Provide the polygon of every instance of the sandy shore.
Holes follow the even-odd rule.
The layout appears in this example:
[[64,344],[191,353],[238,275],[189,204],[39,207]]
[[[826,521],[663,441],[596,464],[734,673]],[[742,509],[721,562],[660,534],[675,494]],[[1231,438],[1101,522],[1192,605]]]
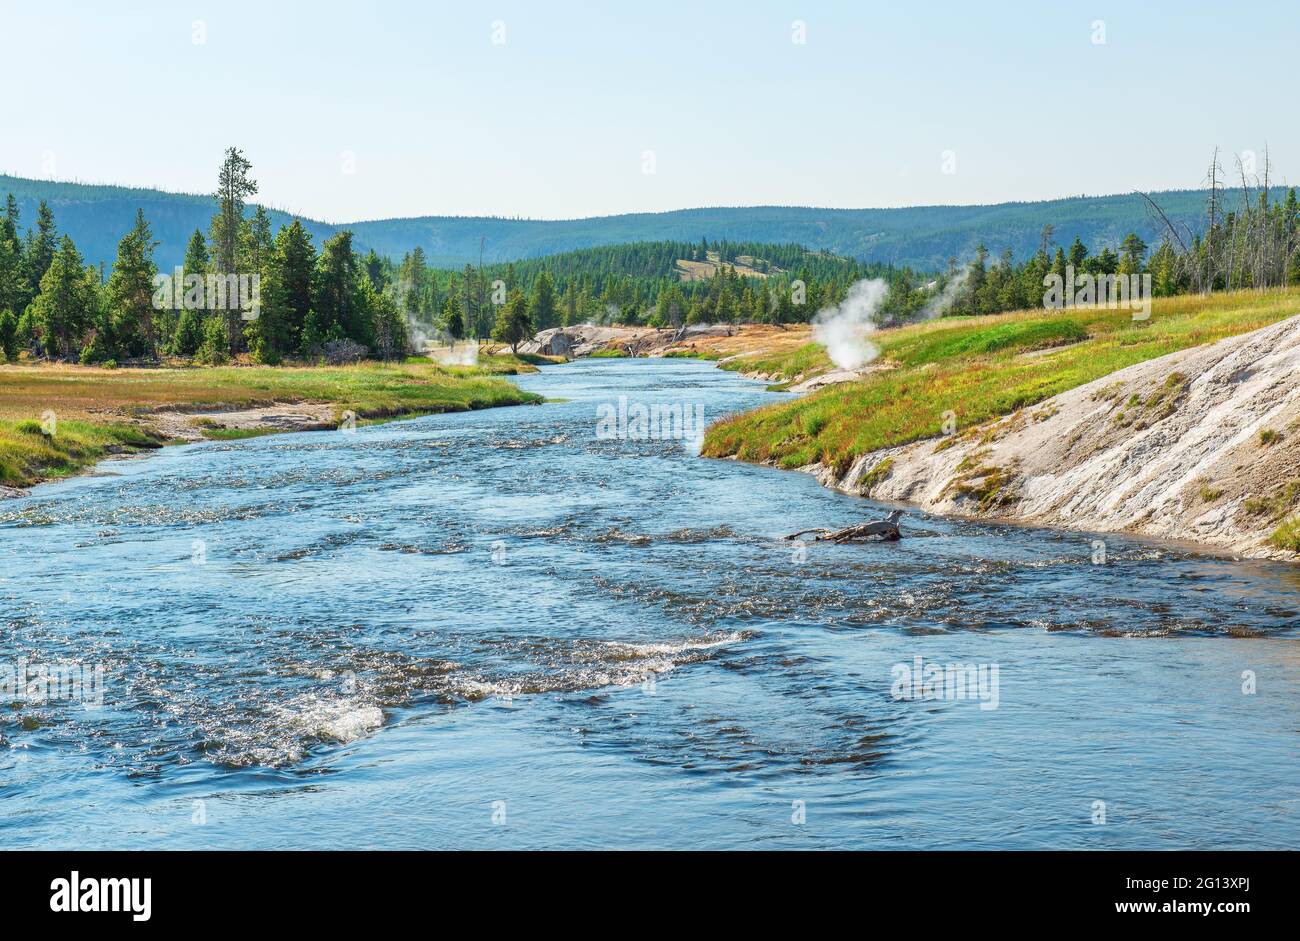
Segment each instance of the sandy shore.
[[207,440],[203,428],[251,432],[286,432],[337,429],[339,406],[327,403],[283,403],[260,408],[232,410],[209,410],[190,412],[166,410],[149,413],[141,422],[170,439],[188,442]]

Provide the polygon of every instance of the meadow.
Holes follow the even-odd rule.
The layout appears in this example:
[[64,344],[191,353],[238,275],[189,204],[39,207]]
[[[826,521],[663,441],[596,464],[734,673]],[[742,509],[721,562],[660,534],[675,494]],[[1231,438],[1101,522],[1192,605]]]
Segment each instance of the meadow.
[[[500,376],[535,371],[536,366],[509,355],[485,357],[475,366],[444,366],[418,360],[389,364],[369,362],[355,365],[323,367],[250,366],[113,369],[68,365],[24,364],[0,367],[0,486],[21,487],[75,473],[105,456],[164,445],[168,438],[149,423],[149,414],[166,410],[186,412],[244,409],[296,403],[331,404],[337,418],[349,409],[360,419],[380,419],[537,402],[540,397],[523,391]],[[204,431],[214,437],[230,437],[218,430]]]
[[[1139,362],[1267,326],[1300,312],[1300,288],[1283,291],[1247,291],[1155,299],[1151,318],[1136,322],[1128,310],[1080,309],[1053,311],[1040,309],[977,317],[950,317],[878,332],[870,338],[881,350],[878,367],[859,381],[832,385],[814,393],[726,419],[708,429],[702,453],[794,468],[820,462],[843,473],[858,455],[941,434],[947,421],[960,429],[984,423]],[[787,380],[831,367],[820,345],[809,343],[771,357],[729,361],[722,367],[761,371]]]

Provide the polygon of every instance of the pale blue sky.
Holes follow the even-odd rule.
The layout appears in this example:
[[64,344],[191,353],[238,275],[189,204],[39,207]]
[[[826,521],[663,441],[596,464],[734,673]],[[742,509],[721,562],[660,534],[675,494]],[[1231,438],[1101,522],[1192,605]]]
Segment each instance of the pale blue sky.
[[[266,203],[331,221],[429,214],[492,214],[555,218],[712,205],[787,204],[850,207],[989,202],[1198,185],[1216,143],[1230,153],[1270,146],[1279,178],[1296,167],[1300,129],[1295,119],[1299,14],[1293,3],[1053,2],[998,3],[732,2],[333,3],[230,2],[38,3],[0,0],[6,89],[0,137],[0,172],[207,192],[224,147],[234,143],[250,156]],[[795,20],[806,23],[806,44],[791,42]],[[946,150],[956,154],[956,173],[941,172]],[[505,23],[505,44],[492,43],[494,21]],[[206,43],[193,43],[194,20],[206,26]],[[1105,23],[1105,44],[1093,43],[1095,20]],[[653,151],[655,173],[643,173],[645,151]]]

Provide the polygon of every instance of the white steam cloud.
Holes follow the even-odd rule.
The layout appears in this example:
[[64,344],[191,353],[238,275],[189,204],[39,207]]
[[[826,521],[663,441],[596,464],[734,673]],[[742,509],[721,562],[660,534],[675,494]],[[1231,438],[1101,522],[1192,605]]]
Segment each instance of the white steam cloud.
[[428,355],[441,365],[459,365],[468,366],[477,365],[479,349],[477,341],[458,341],[454,347],[433,348],[428,351]]
[[856,370],[876,359],[880,352],[878,347],[865,338],[878,327],[875,317],[888,292],[888,284],[882,279],[865,279],[852,285],[843,301],[836,305],[819,310],[813,319],[812,339],[826,347],[828,356],[837,367],[844,370]]
[[928,320],[943,315],[949,310],[959,294],[965,287],[970,275],[970,266],[963,266],[958,273],[947,281],[943,290],[926,304],[921,313],[921,319]]
[[476,365],[478,361],[478,343],[474,340],[455,341],[446,331],[437,328],[432,325],[418,320],[408,313],[407,324],[412,347],[416,353],[425,355],[442,365]]

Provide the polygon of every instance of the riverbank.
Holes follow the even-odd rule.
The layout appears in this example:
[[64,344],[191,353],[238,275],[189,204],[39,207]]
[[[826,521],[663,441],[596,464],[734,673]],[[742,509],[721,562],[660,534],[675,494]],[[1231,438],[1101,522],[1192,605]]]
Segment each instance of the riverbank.
[[1300,432],[1300,292],[1292,290],[1157,300],[1150,322],[1133,322],[1126,311],[1068,310],[937,321],[873,335],[883,352],[881,368],[861,378],[720,422],[708,430],[702,453],[812,471],[828,486],[877,499],[911,503],[939,512],[1195,541],[1245,555],[1296,558],[1294,509],[1300,500],[1300,452],[1288,440]]
[[578,325],[554,328],[539,332],[533,340],[521,346],[521,352],[567,357],[620,358],[696,358],[715,362],[719,367],[738,372],[747,377],[777,382],[792,378],[794,368],[816,373],[831,367],[820,344],[811,343],[811,327],[807,324],[772,325],[766,324],[701,324],[677,328]]
[[[178,449],[0,505],[0,561],[12,654],[35,664],[104,664],[104,709],[62,699],[25,700],[0,716],[6,809],[0,828],[6,846],[196,849],[352,846],[381,848],[582,846],[804,848],[965,845],[1093,849],[1300,845],[1290,794],[1300,689],[1295,663],[1297,573],[1108,538],[1108,565],[1091,565],[1089,541],[1067,531],[974,523],[942,516],[908,520],[903,543],[794,548],[779,537],[811,519],[836,527],[861,520],[863,507],[807,477],[738,462],[700,461],[674,441],[592,438],[596,409],[624,394],[633,402],[697,401],[713,417],[770,402],[762,386],[696,361],[599,359],[515,379],[554,405],[490,410],[368,428],[360,434],[293,435]],[[922,663],[999,665],[998,702],[892,698],[896,667]],[[1110,826],[1090,825],[1093,799],[1109,800]],[[486,797],[504,802],[509,824],[494,826]],[[1258,675],[1258,695],[1240,694],[1243,667]],[[794,798],[807,805],[807,826],[790,825]],[[1007,789],[1006,779],[1034,780],[1033,789]],[[195,800],[202,800],[207,825],[194,825]],[[575,831],[574,805],[592,808]]]
[[0,494],[9,495],[41,481],[74,475],[107,456],[160,447],[167,443],[338,427],[345,420],[365,421],[540,402],[539,398],[500,377],[536,371],[536,367],[515,356],[492,356],[473,366],[445,366],[421,362],[397,364],[366,363],[333,367],[259,367],[108,369],[67,365],[20,365],[0,367]]

